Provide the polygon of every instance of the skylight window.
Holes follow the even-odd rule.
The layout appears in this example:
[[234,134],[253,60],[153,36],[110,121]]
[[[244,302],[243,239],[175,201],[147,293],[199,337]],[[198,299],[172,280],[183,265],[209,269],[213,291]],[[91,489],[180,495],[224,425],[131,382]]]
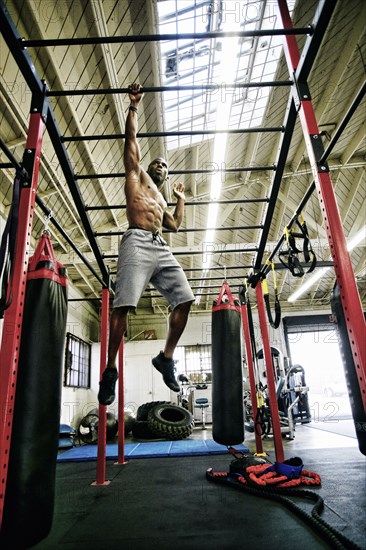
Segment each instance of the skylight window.
[[[212,86],[207,93],[197,90],[175,90],[163,93],[164,111],[164,127],[166,131],[193,130],[201,129],[216,130],[217,111],[221,109],[219,88],[224,84],[270,81],[274,79],[282,46],[282,36],[264,36],[266,37],[233,39],[227,38],[170,40],[159,43],[161,64],[162,85],[175,87],[192,86]],[[163,0],[158,2],[159,34],[204,33],[210,31],[273,29],[280,26],[276,3],[263,0],[224,0],[201,1],[197,0]],[[251,127],[261,125],[270,90],[268,88],[250,89],[241,88],[235,91],[235,101],[233,101],[233,116],[228,123],[230,128]],[[167,151],[181,147],[187,146],[212,137],[193,136],[173,137],[167,138]],[[222,79],[223,64],[229,70],[230,63],[236,63],[235,71],[231,70],[232,82]],[[223,62],[222,57],[223,49],[230,39],[233,44],[230,54]],[[291,11],[293,7],[294,0],[290,0],[288,4]],[[237,101],[240,106],[235,108]]]

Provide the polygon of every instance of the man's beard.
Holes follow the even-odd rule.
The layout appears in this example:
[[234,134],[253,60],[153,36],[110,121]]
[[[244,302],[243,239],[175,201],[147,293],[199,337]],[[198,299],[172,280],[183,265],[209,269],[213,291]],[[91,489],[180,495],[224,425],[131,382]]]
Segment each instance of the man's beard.
[[163,174],[159,174],[153,171],[148,171],[148,173],[155,184],[159,187],[161,187],[163,184],[165,180]]

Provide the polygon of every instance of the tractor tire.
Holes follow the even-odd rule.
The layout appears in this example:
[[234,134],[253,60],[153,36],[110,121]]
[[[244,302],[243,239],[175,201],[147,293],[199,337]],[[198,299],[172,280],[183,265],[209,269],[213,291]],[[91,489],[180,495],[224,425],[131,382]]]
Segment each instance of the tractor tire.
[[155,406],[149,411],[147,423],[149,427],[155,434],[168,440],[178,440],[187,438],[192,433],[194,426],[194,418],[190,411],[172,403],[162,403]]
[[170,403],[166,401],[151,401],[153,402],[148,402],[139,406],[137,410],[136,416],[136,420],[139,421],[147,421],[148,417],[148,414],[151,409],[157,405],[168,403]]
[[160,439],[149,427],[147,421],[138,421],[136,420],[133,425],[132,428],[132,435],[134,439],[148,441]]

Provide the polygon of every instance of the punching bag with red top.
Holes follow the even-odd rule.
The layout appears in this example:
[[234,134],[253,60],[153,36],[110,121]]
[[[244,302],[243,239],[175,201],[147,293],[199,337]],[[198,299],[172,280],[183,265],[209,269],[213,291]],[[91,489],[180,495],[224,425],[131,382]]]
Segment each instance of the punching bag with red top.
[[228,282],[223,282],[218,299],[214,301],[212,312],[212,430],[213,438],[217,443],[229,446],[244,442],[244,416],[243,393],[242,348],[241,309],[239,301],[233,299]]
[[67,281],[65,268],[55,260],[54,252],[48,235],[45,231],[40,240],[33,256],[29,261],[21,337],[13,423],[4,507],[4,514],[0,537],[1,548],[28,548],[46,537],[51,529],[54,503],[56,463],[57,458],[60,423],[61,395],[67,312]]

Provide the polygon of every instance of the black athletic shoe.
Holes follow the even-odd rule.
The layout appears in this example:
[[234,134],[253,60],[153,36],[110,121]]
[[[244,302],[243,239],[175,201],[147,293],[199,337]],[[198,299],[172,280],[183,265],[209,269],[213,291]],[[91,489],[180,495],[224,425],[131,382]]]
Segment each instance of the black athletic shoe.
[[100,387],[98,395],[98,400],[100,404],[104,405],[108,405],[112,404],[115,398],[115,388],[116,382],[118,378],[118,374],[117,369],[113,368],[106,368],[103,373],[102,379],[99,383]]
[[163,352],[161,351],[158,356],[154,357],[152,361],[153,366],[163,375],[163,379],[165,383],[172,391],[176,392],[180,392],[180,387],[175,377],[174,370],[175,372],[174,364],[174,360],[169,358],[165,357]]

